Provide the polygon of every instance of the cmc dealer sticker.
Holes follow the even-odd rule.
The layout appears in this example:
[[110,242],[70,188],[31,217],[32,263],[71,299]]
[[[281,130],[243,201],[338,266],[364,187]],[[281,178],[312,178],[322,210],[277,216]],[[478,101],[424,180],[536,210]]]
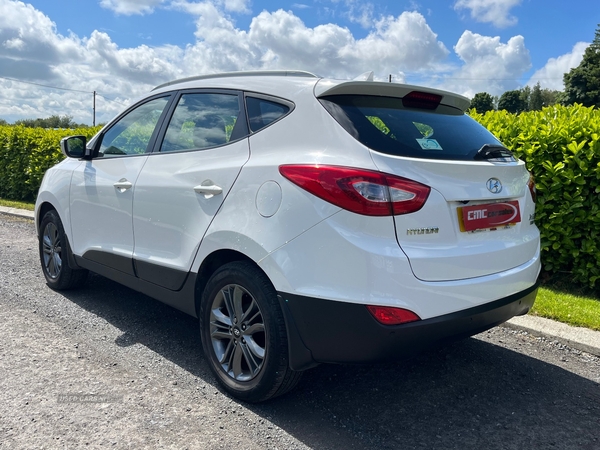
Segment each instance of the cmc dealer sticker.
[[512,225],[521,222],[520,211],[518,201],[503,202],[463,207],[459,208],[459,218],[461,231],[471,231],[481,229],[491,229],[499,227]]

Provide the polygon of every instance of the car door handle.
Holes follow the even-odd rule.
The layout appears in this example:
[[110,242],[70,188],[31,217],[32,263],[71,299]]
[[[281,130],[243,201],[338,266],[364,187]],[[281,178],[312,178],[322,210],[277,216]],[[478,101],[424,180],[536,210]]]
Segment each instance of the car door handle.
[[203,184],[196,186],[193,188],[195,192],[200,194],[204,194],[205,198],[210,198],[223,192],[223,190],[220,186],[213,184],[210,182],[212,184]]
[[129,189],[133,186],[132,183],[123,178],[124,179],[119,180],[118,182],[114,183],[114,187],[120,191],[120,192],[124,192]]

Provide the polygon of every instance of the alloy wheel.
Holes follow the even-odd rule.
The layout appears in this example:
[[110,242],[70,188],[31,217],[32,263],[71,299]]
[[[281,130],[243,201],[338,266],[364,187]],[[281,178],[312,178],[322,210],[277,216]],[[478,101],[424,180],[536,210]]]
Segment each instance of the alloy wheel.
[[57,279],[61,273],[62,265],[62,245],[58,229],[54,223],[49,222],[44,229],[42,238],[43,240],[43,263],[46,274],[53,279]]
[[263,315],[254,297],[245,289],[241,286],[236,284],[230,284],[223,287],[217,294],[212,303],[210,317],[210,336],[215,355],[224,372],[230,377],[238,381],[250,381],[258,375],[265,361],[266,337]]

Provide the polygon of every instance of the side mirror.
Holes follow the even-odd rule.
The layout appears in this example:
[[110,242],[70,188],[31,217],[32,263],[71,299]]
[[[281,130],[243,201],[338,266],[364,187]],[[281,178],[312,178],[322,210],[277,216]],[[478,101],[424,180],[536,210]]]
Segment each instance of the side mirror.
[[86,148],[86,137],[82,135],[78,135],[76,136],[72,136],[61,139],[60,144],[61,150],[63,154],[68,157],[75,158],[80,158],[78,159],[89,157],[89,152]]

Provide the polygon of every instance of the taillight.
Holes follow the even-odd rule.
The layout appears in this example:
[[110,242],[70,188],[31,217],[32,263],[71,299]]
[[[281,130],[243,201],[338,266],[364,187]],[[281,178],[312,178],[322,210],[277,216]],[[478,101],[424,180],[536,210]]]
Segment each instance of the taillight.
[[384,325],[397,325],[421,320],[420,317],[411,311],[401,308],[369,305],[368,305],[366,306],[369,311],[378,322]]
[[405,214],[418,211],[426,201],[430,192],[430,188],[420,183],[400,177],[373,171],[349,167],[320,165],[281,165],[278,170],[286,178],[312,194],[324,200],[349,211],[368,216],[384,216]]
[[528,182],[528,186],[534,203],[536,202],[537,194],[536,188],[535,185],[535,181],[533,176],[534,175],[530,173],[530,176]]
[[433,110],[437,108],[441,101],[443,97],[441,95],[430,93],[417,91],[413,91],[403,97],[402,100],[403,106],[407,108],[416,108]]

